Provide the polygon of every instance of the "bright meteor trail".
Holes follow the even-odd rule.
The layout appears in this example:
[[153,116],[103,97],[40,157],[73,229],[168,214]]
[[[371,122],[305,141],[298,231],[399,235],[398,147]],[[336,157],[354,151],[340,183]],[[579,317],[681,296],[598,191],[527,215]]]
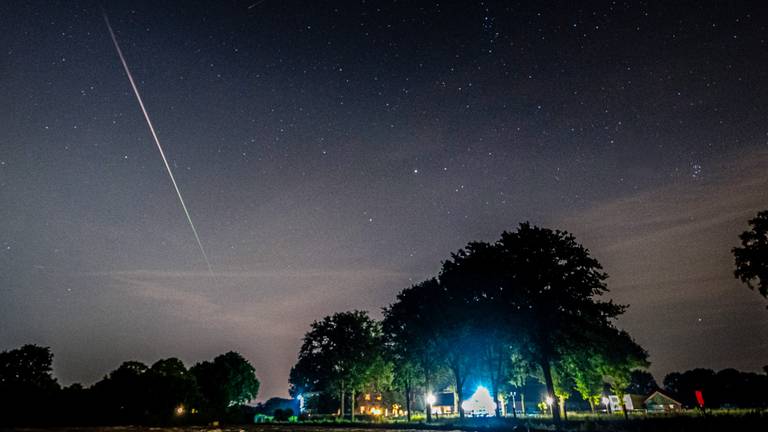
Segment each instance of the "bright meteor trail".
[[122,52],[106,13],[107,12],[103,12],[104,19],[113,43],[141,109],[155,143],[159,151],[182,207],[207,266],[212,279],[214,276],[213,270],[190,214],[183,198],[165,154],[149,116],[125,58]]

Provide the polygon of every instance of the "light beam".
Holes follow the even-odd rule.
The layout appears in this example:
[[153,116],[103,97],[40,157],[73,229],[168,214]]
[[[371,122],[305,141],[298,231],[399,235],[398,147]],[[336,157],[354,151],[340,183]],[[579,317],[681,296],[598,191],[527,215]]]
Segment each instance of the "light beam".
[[168,173],[179,200],[206,264],[211,277],[214,278],[213,270],[209,260],[181,193],[155,130],[128,65],[117,40],[105,10],[101,10],[113,43],[129,81],[148,126],[155,143],[159,151]]

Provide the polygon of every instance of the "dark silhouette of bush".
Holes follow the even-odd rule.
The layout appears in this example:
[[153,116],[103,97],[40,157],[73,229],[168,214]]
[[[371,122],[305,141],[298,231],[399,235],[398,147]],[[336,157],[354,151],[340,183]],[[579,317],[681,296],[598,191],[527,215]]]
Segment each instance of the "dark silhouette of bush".
[[287,409],[278,409],[274,410],[273,417],[275,421],[288,421],[294,414],[293,410],[289,408],[285,408]]

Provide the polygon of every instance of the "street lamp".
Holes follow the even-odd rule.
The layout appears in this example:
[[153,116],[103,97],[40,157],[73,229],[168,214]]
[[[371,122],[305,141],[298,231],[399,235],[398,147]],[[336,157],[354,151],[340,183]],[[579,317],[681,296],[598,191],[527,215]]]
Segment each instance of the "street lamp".
[[554,399],[550,396],[548,395],[545,399],[545,401],[548,406],[550,410],[551,415],[554,416],[553,410],[552,409],[552,405],[554,401]]
[[432,412],[432,407],[436,401],[436,397],[434,394],[430,393],[426,395],[426,401],[428,405],[428,411],[430,415]]

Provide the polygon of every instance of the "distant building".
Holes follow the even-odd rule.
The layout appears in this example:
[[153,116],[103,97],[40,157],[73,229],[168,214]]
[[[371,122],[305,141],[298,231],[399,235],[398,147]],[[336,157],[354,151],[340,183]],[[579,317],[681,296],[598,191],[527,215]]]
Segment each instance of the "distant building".
[[656,390],[644,400],[644,407],[650,412],[662,412],[677,411],[682,409],[682,404],[668,395],[658,390]]
[[387,417],[400,417],[406,415],[405,408],[396,402],[397,398],[395,393],[391,392],[381,392],[373,393],[369,392],[360,394],[356,397],[356,414],[368,415],[376,417],[380,416]]
[[435,395],[435,402],[432,406],[432,413],[438,415],[452,415],[457,413],[457,409],[455,397],[453,392],[441,392],[436,394]]

